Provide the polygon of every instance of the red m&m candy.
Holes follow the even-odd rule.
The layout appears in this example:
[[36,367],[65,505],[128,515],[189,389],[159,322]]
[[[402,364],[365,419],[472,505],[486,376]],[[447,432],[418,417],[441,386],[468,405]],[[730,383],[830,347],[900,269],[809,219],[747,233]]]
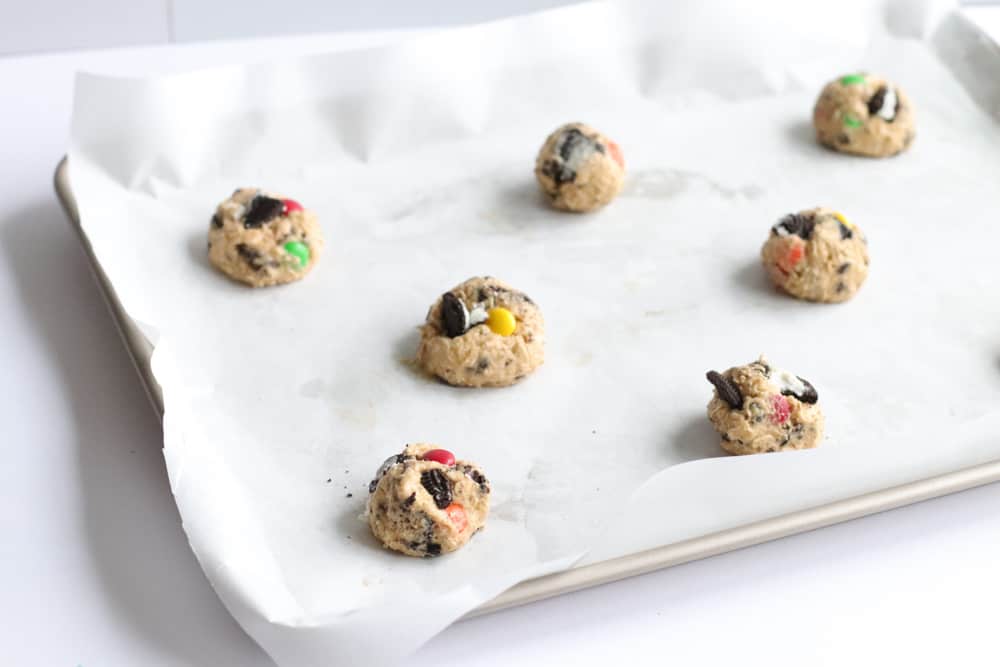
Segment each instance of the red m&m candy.
[[797,264],[803,260],[805,253],[805,245],[801,242],[793,242],[788,248],[788,250],[784,257],[779,260],[779,266],[786,272],[791,272]]
[[467,516],[463,506],[457,503],[451,503],[444,509],[450,520],[455,526],[460,533],[466,529],[468,522]]
[[303,210],[303,207],[299,203],[294,200],[290,199],[283,199],[284,207],[283,214],[287,215],[295,211]]
[[624,159],[622,151],[619,145],[613,141],[608,141],[608,146],[607,144],[608,151],[613,160],[618,163],[620,167],[624,168]]
[[779,394],[772,397],[772,404],[773,412],[771,417],[774,422],[780,424],[784,423],[790,417],[790,406],[785,396]]
[[442,449],[432,449],[422,454],[420,459],[437,462],[447,466],[452,466],[455,462],[455,456],[449,451]]

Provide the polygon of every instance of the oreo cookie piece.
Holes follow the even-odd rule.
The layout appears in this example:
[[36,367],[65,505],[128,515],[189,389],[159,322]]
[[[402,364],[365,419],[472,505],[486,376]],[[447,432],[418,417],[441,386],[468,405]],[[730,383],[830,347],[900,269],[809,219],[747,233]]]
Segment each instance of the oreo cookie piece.
[[883,85],[876,92],[868,101],[868,111],[871,116],[878,116],[890,123],[894,121],[898,110],[898,98],[893,88]]
[[462,301],[451,292],[447,292],[442,297],[441,312],[442,322],[442,326],[447,336],[451,338],[457,337],[465,333],[469,327],[469,314],[468,310]]
[[546,160],[542,167],[543,173],[551,178],[557,187],[572,182],[576,179],[577,173],[574,166],[581,163],[587,153],[597,150],[603,151],[603,147],[593,141],[585,135],[577,127],[570,127],[563,132],[557,145],[556,154],[559,157]]
[[809,240],[813,233],[816,222],[814,217],[800,213],[792,213],[785,216],[777,223],[772,228],[772,234],[779,236],[795,235],[805,240]]
[[738,387],[727,378],[721,374],[715,371],[710,371],[705,374],[708,381],[714,385],[721,399],[723,400],[734,410],[742,408],[743,402],[743,398]]
[[838,220],[840,236],[841,236],[841,240],[845,240],[853,238],[853,230],[842,222],[843,221]]
[[436,506],[440,509],[446,508],[452,502],[452,493],[451,482],[443,472],[439,468],[435,468],[422,472],[420,480],[421,484],[434,500]]
[[490,491],[489,483],[485,476],[477,469],[468,465],[462,467],[464,473],[477,483],[482,491],[488,494]]
[[887,90],[886,86],[881,86],[869,100],[867,106],[870,115],[873,116],[877,115],[881,110],[884,103]]
[[818,402],[818,392],[810,382],[799,376],[794,377],[801,383],[802,387],[791,388],[786,386],[782,388],[781,395],[792,396],[803,403],[814,404]]
[[245,228],[250,229],[259,228],[268,222],[282,215],[284,210],[284,203],[282,200],[269,197],[262,195],[257,195],[250,203],[243,222]]
[[246,263],[254,268],[254,270],[259,271],[263,269],[264,265],[264,260],[260,252],[245,243],[238,243],[235,247],[238,254]]
[[583,154],[596,149],[596,144],[576,128],[570,128],[564,134],[558,149],[560,159],[559,168],[553,175],[554,180],[559,184],[570,182],[576,179],[576,172],[571,165],[579,160],[578,154]]
[[378,483],[381,479],[391,467],[406,460],[407,456],[403,453],[391,456],[384,461],[378,469],[374,478],[369,485],[369,493],[373,493],[377,487]]

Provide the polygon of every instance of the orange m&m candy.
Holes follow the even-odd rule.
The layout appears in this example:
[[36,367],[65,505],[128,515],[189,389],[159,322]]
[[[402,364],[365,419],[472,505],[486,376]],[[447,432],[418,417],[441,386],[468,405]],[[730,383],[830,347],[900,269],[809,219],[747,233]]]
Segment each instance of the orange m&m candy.
[[467,528],[468,522],[466,513],[462,505],[457,503],[451,503],[444,510],[453,524],[460,533]]

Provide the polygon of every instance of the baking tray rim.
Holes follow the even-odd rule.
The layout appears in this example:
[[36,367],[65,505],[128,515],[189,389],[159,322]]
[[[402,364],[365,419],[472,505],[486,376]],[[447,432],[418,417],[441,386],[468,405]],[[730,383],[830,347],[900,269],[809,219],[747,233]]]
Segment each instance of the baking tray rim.
[[[1000,481],[1000,459],[815,506],[596,563],[571,567],[565,570],[520,582],[461,617],[466,619],[608,583],[805,532],[934,498]],[[153,346],[125,312],[110,282],[99,264],[81,225],[75,199],[69,182],[67,157],[63,157],[54,171],[54,188],[71,226],[76,231],[87,256],[89,266],[154,410],[161,419],[163,412],[162,394],[153,374],[150,362]]]

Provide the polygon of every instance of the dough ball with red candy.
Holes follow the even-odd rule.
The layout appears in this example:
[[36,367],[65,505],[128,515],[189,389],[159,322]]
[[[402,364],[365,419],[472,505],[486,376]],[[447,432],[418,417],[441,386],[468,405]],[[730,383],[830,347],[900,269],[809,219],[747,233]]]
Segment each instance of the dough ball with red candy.
[[485,525],[489,509],[490,484],[476,464],[456,459],[453,454],[432,444],[418,443],[407,445],[402,452],[387,459],[379,469],[370,484],[366,512],[368,522],[373,535],[387,548],[414,557],[432,557],[457,550]]
[[590,212],[606,205],[619,194],[623,186],[625,171],[623,154],[618,144],[598,131],[582,123],[569,123],[558,128],[547,138],[536,159],[535,174],[540,187],[554,208],[574,212]]
[[302,279],[316,265],[324,245],[323,236],[315,215],[293,200],[255,188],[240,188],[219,204],[210,222],[208,236],[208,254],[210,263],[234,280],[255,287],[278,285]]
[[859,290],[868,275],[869,259],[867,241],[862,231],[842,214],[827,208],[815,208],[784,216],[771,229],[770,236],[763,246],[761,253],[764,266],[773,283],[788,294],[809,301],[831,303],[847,301]]
[[709,371],[705,376],[716,389],[708,405],[708,418],[721,438],[721,447],[729,453],[740,455],[813,448],[819,444],[823,434],[824,418],[818,403],[818,393],[811,383],[800,377],[773,366],[763,356],[757,361],[721,372]]

